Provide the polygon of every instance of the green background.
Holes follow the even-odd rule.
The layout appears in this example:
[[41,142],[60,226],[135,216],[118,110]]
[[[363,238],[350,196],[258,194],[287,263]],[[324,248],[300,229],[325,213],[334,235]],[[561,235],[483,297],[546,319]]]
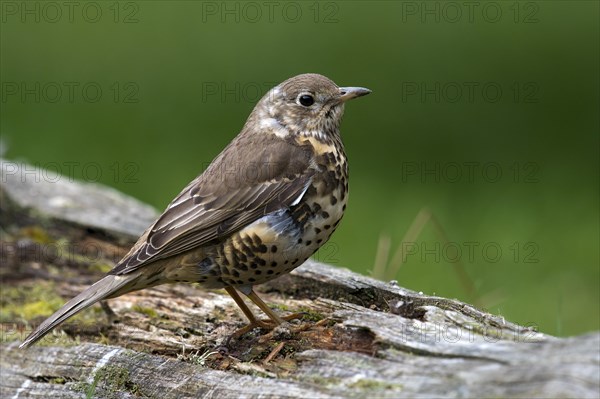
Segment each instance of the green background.
[[[440,237],[434,223],[423,223],[420,235],[404,245],[406,261],[393,278],[406,288],[477,303],[490,311],[551,334],[570,335],[599,329],[599,28],[599,6],[597,1],[480,2],[470,7],[464,2],[395,2],[391,1],[293,2],[169,2],[153,1],[76,3],[72,11],[60,3],[2,1],[1,33],[1,128],[4,157],[23,160],[79,178],[111,185],[161,209],[237,134],[260,95],[279,82],[298,73],[319,72],[340,84],[372,88],[374,94],[349,103],[341,129],[350,161],[350,202],[344,221],[317,259],[367,274],[373,270],[380,237],[389,238],[394,253],[421,209],[428,208],[445,234]],[[457,258],[477,291],[471,295],[455,269]]]

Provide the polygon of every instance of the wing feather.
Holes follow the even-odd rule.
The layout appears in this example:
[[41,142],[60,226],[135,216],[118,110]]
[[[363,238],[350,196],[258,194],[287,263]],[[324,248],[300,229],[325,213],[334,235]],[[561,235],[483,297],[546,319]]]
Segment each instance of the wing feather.
[[[272,136],[259,143],[241,135],[228,146],[201,175],[189,184],[171,203],[163,213],[132,249],[110,273],[118,275],[130,273],[156,260],[178,255],[212,241],[221,239],[269,213],[295,205],[306,191],[315,172],[312,147],[300,145]],[[247,157],[239,156],[242,146]]]

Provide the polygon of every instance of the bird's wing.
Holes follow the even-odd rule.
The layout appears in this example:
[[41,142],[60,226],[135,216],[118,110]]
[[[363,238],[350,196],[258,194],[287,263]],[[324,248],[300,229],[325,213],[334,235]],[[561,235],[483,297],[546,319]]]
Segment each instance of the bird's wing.
[[158,219],[137,242],[132,249],[110,273],[118,275],[130,273],[153,261],[177,255],[216,239],[220,239],[246,226],[264,215],[296,204],[306,191],[315,172],[312,149],[308,146],[294,144],[270,135],[256,140],[240,137],[232,142],[213,162],[206,171],[188,185],[173,201]]

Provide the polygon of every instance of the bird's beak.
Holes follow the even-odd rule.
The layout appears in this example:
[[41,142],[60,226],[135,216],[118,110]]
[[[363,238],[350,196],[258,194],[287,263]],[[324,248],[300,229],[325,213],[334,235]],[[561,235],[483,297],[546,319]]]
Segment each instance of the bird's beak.
[[355,98],[367,95],[367,94],[371,93],[371,90],[366,88],[360,87],[341,87],[339,88],[340,92],[340,101],[345,102],[354,98]]

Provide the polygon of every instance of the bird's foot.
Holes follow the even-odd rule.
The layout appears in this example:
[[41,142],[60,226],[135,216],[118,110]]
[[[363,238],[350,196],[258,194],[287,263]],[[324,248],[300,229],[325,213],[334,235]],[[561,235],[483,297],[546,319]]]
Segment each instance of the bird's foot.
[[274,328],[267,333],[258,338],[258,343],[264,343],[273,339],[279,341],[284,341],[292,338],[296,334],[302,331],[304,331],[310,328],[311,324],[307,323],[297,324],[293,325],[289,323],[284,323]]
[[[244,327],[237,330],[228,337],[226,341],[226,347],[232,339],[238,340],[237,339],[256,328],[267,330],[272,330],[266,335],[272,336],[274,332],[284,325],[287,325],[287,323],[283,324],[279,324],[270,319],[258,320],[260,319],[256,319]],[[279,318],[285,322],[301,318],[307,313],[301,312],[295,313]]]

